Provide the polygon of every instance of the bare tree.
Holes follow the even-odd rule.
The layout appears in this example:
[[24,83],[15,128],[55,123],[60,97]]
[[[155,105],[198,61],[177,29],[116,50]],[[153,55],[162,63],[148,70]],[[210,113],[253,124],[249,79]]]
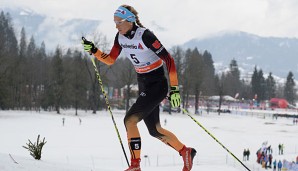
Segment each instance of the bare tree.
[[120,78],[118,79],[120,80],[125,84],[127,88],[126,95],[127,95],[125,99],[126,99],[126,111],[128,111],[129,107],[129,101],[131,97],[131,85],[136,84],[136,73],[130,61],[126,58],[121,62],[122,64],[122,68],[119,75]]
[[[91,81],[91,91],[88,96],[90,96],[92,105],[93,114],[96,114],[96,112],[98,108],[100,98],[99,97],[99,88],[98,81],[95,74],[93,67],[93,66],[90,62],[90,60],[83,60],[85,61],[85,65],[87,68],[88,74]],[[101,33],[94,33],[92,42],[93,41],[96,47],[103,51],[107,51],[108,48],[107,48],[109,44],[106,37]],[[104,76],[106,75],[101,73],[106,73],[109,67],[102,63],[97,60],[95,60],[96,65],[100,74],[102,80],[105,85],[108,81],[108,79]],[[90,56],[85,56],[85,59],[88,59],[89,57]]]

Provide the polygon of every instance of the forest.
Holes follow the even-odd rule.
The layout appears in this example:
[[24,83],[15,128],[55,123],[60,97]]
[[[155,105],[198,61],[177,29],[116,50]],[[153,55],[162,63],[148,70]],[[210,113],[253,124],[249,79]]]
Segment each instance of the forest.
[[[70,48],[64,49],[59,44],[53,52],[49,52],[46,48],[46,43],[36,44],[34,37],[26,34],[26,28],[22,28],[19,39],[16,35],[11,16],[9,14],[2,11],[0,15],[0,110],[32,110],[36,111],[45,110],[50,110],[55,111],[59,114],[61,109],[72,109],[92,110],[94,114],[99,110],[106,110],[105,100],[99,86],[90,58],[92,57],[82,49]],[[236,59],[231,59],[228,71],[216,73],[212,56],[212,52],[205,51],[201,52],[198,48],[190,49],[184,49],[179,46],[175,46],[168,49],[175,61],[177,71],[179,80],[180,91],[182,98],[182,107],[188,106],[189,100],[192,99],[195,101],[195,108],[198,109],[199,100],[210,96],[217,95],[221,96],[228,95],[244,100],[250,100],[254,99],[259,102],[269,100],[274,97],[285,98],[290,104],[294,105],[297,98],[296,91],[296,87],[293,74],[290,70],[284,84],[277,83],[273,76],[273,71],[265,78],[262,69],[256,66],[248,78],[242,78]],[[127,58],[120,56],[114,65],[110,66],[105,65],[96,60],[96,64],[98,68],[112,108],[125,109],[127,110],[130,106],[130,99],[137,97],[137,92],[133,90],[133,86],[137,83],[136,78],[136,74],[130,62]],[[96,33],[93,40],[97,47],[106,52],[111,48],[105,36],[101,33]],[[81,43],[79,39],[77,44]]]

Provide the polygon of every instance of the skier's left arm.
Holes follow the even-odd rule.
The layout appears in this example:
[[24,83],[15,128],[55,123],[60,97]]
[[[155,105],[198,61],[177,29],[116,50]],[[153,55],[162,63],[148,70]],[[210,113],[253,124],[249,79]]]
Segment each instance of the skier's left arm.
[[158,56],[163,60],[166,65],[167,70],[169,75],[170,82],[170,86],[178,86],[178,79],[175,64],[174,60],[172,57],[165,48],[160,42],[157,38],[151,31],[147,30],[144,33],[142,38],[145,45],[149,48]]
[[149,48],[158,56],[163,60],[166,65],[167,70],[169,75],[170,83],[170,97],[171,105],[174,107],[179,107],[180,105],[180,100],[181,102],[179,89],[178,78],[176,68],[174,60],[170,54],[161,43],[153,33],[147,29],[144,33],[142,39],[145,45]]

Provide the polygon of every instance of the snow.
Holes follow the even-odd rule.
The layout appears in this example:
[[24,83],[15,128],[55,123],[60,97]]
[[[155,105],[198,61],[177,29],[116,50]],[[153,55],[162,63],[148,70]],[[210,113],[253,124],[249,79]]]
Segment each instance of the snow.
[[[110,115],[107,111],[100,111],[95,115],[88,111],[79,111],[79,115],[75,116],[73,110],[68,110],[59,115],[54,112],[4,111],[0,111],[0,171],[7,171],[114,171],[125,170],[127,167],[126,161]],[[287,118],[282,118],[274,119],[267,114],[260,117],[261,115],[246,111],[218,115],[214,113],[192,116],[199,122],[210,132],[228,149],[244,163],[252,171],[263,169],[256,162],[256,151],[261,147],[263,142],[268,141],[268,145],[271,145],[273,149],[273,159],[282,160],[295,161],[298,154],[298,126],[293,124],[293,119]],[[161,113],[161,124],[167,129],[171,131],[184,143],[188,146],[194,147],[198,152],[194,160],[193,171],[242,171],[247,170],[191,119],[187,115],[175,113],[171,115],[165,113]],[[182,170],[182,160],[178,153],[158,140],[150,136],[143,122],[138,125],[142,136],[142,171],[167,171]],[[28,143],[28,139],[35,143],[38,135],[39,135],[47,141],[43,149],[42,157],[40,161],[34,159],[30,156],[29,151],[22,147]],[[127,146],[126,133],[123,123],[124,111],[113,110],[113,114],[126,152],[129,158],[129,152]],[[247,148],[251,149],[250,161],[242,161],[243,150]],[[284,155],[278,155],[278,143],[283,143],[285,147]],[[65,118],[65,126],[62,125],[62,118]],[[14,163],[10,155],[19,163]],[[167,124],[163,125],[166,118]],[[80,124],[79,119],[83,122]]]

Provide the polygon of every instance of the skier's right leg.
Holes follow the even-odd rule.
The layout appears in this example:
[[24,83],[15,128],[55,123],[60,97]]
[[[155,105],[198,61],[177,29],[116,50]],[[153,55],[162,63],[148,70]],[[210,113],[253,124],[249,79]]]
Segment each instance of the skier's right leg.
[[129,168],[124,171],[141,171],[140,164],[141,158],[140,160],[141,146],[141,139],[137,125],[137,124],[140,120],[138,116],[136,115],[131,115],[129,112],[128,114],[130,115],[126,115],[124,121],[127,133],[128,145],[130,150],[131,160],[131,164]]

